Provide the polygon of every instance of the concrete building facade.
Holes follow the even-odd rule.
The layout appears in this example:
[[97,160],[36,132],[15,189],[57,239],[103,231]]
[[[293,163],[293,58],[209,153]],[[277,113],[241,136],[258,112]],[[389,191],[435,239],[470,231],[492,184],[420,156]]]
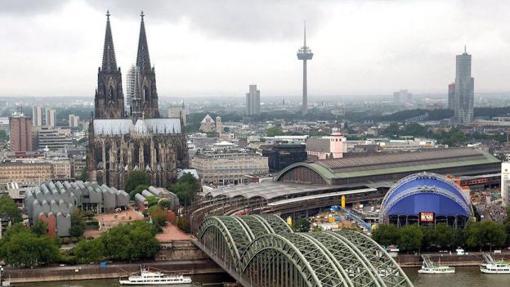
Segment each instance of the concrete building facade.
[[11,151],[16,152],[23,152],[32,151],[32,120],[22,114],[18,113],[14,113],[9,119],[10,141],[10,147]]
[[32,109],[32,125],[35,127],[41,127],[43,124],[43,107],[39,106],[33,106]]
[[220,185],[237,184],[248,182],[246,176],[253,175],[263,176],[269,174],[268,158],[254,154],[232,153],[210,153],[206,154],[197,154],[192,160],[192,168],[196,169],[203,183],[208,184]]
[[474,106],[474,79],[471,75],[471,70],[472,56],[466,52],[466,49],[463,54],[456,56],[456,74],[455,83],[454,106],[454,119],[457,124],[467,124],[473,122]]
[[246,95],[246,111],[248,116],[251,116],[260,114],[260,90],[257,89],[257,85],[251,84],[253,85],[249,85],[249,91]]

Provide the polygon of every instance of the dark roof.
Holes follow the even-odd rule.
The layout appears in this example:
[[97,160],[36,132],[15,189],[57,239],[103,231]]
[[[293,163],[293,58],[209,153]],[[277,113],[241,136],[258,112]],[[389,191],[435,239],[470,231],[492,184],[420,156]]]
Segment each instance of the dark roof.
[[321,138],[308,138],[306,142],[306,147],[307,151],[320,152],[330,152],[330,143],[329,139]]
[[385,175],[401,173],[408,173],[474,166],[492,164],[498,164],[500,161],[490,154],[479,150],[467,148],[452,148],[450,149],[438,149],[415,152],[405,152],[386,154],[373,154],[361,156],[340,158],[340,159],[321,160],[307,163],[297,163],[290,166],[283,170],[276,179],[278,179],[291,170],[297,167],[306,167],[316,172],[329,183],[333,179],[337,179]]

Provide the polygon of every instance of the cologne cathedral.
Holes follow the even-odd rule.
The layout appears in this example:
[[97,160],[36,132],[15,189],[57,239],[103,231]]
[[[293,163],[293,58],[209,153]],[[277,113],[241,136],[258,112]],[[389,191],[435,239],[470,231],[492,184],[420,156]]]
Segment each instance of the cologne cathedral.
[[110,14],[107,12],[107,18],[102,65],[98,70],[98,81],[95,96],[95,112],[89,126],[89,142],[87,156],[87,163],[89,180],[120,189],[124,188],[127,177],[131,171],[144,170],[150,177],[152,185],[165,186],[175,178],[179,168],[186,168],[188,164],[188,154],[183,124],[183,120],[179,118],[160,118],[156,85],[155,69],[151,66],[144,21],[144,16],[142,11],[136,64],[135,91],[129,107],[125,108],[123,95],[121,69],[117,66],[110,22]]

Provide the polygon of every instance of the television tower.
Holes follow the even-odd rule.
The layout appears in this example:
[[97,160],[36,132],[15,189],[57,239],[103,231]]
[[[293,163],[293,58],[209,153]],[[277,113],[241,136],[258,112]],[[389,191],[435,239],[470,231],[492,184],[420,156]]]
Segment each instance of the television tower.
[[297,54],[298,60],[304,61],[303,62],[303,87],[302,112],[306,114],[308,106],[307,91],[307,61],[312,59],[313,55],[312,51],[307,47],[306,42],[306,23],[305,21],[304,28],[304,42],[303,47],[298,50]]

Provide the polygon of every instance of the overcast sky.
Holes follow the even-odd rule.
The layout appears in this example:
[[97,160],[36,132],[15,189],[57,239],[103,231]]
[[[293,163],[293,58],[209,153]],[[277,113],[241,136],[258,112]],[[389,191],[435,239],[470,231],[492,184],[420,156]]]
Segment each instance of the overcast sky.
[[139,10],[144,9],[151,60],[156,69],[159,96],[243,96],[252,82],[259,85],[263,96],[288,96],[301,94],[301,64],[296,58],[296,51],[302,44],[302,20],[308,21],[308,43],[315,55],[309,66],[309,92],[311,96],[332,95],[387,94],[404,87],[416,93],[446,93],[448,83],[454,80],[455,54],[462,53],[465,43],[469,53],[473,54],[473,71],[476,92],[510,91],[510,1],[492,0],[474,1],[450,0],[380,0],[376,1],[290,0],[160,0],[147,1],[129,0],[0,0],[0,96],[93,96],[97,80],[97,68],[100,64],[104,37],[106,9],[110,9],[112,29],[118,64],[122,69],[124,78],[129,67],[135,61],[139,27]]

